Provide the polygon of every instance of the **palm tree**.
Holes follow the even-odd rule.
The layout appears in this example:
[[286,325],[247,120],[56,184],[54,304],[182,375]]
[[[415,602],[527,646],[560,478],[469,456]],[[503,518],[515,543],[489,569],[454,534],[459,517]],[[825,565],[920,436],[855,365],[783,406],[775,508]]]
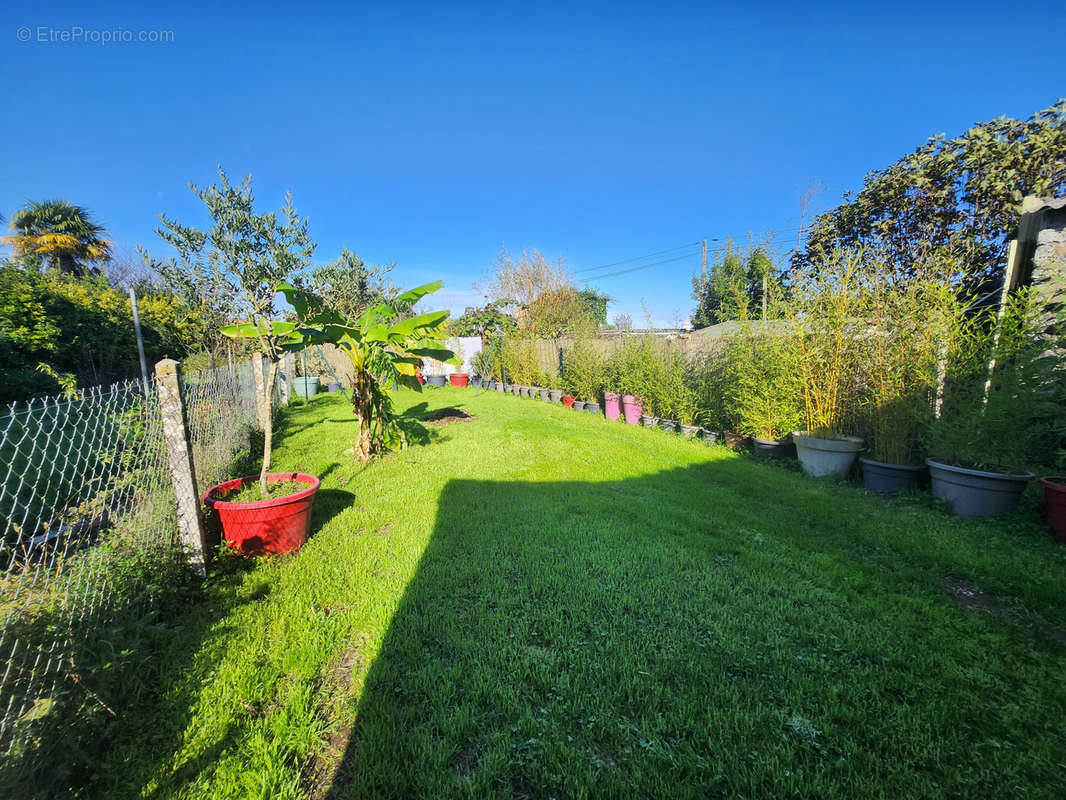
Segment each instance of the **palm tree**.
[[16,255],[65,273],[80,276],[100,271],[94,263],[106,260],[111,256],[111,243],[103,238],[105,228],[92,220],[88,210],[63,200],[48,200],[39,203],[32,201],[13,215],[10,225],[13,235],[2,238],[3,243],[13,248]]

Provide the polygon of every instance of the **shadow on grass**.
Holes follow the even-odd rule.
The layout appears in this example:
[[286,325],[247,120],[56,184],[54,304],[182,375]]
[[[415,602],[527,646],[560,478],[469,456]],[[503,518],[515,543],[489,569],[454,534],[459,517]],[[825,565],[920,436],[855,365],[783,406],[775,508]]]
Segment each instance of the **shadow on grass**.
[[[979,651],[989,674],[1062,708],[1063,694],[1014,676],[1009,645],[995,652],[965,638],[997,624],[953,606],[940,585],[946,569],[993,569],[981,561],[983,545],[904,550],[885,536],[892,525],[915,524],[890,505],[813,483],[745,459],[732,458],[623,481],[534,483],[453,480],[442,491],[435,528],[367,676],[352,728],[335,732],[328,751],[310,768],[312,797],[619,797],[792,796],[855,796],[920,790],[906,737],[936,737],[945,785],[965,774],[974,736],[999,712],[972,689],[971,676],[942,674],[931,694],[929,673]],[[882,640],[898,636],[921,655],[886,661]],[[985,789],[994,793],[997,770],[1015,767],[1007,750],[990,757]],[[876,749],[885,763],[856,758],[847,771],[825,772],[865,746]],[[1035,790],[1047,773],[1037,757],[1020,772]],[[958,535],[964,523],[919,509],[932,523]],[[1007,578],[1025,583],[1026,559],[1004,568]],[[786,776],[828,776],[826,783],[805,785]],[[1025,726],[1003,733],[1007,739],[1031,736]],[[900,722],[900,702],[906,701],[909,716]]]

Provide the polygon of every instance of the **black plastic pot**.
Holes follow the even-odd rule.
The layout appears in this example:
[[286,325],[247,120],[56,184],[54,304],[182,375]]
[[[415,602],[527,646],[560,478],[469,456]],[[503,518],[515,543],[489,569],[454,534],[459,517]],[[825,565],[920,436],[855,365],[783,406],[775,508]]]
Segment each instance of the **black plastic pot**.
[[600,406],[598,402],[586,402],[585,404],[584,411],[591,413],[599,414],[601,411]]
[[926,475],[927,471],[925,465],[915,466],[908,466],[876,461],[865,457],[860,457],[859,461],[862,466],[863,480],[864,487],[871,491],[884,494],[889,494],[921,487],[926,481]]
[[956,515],[965,518],[1004,515],[1015,510],[1028,483],[1034,477],[1031,473],[1015,474],[990,472],[951,465],[932,459],[927,459],[931,480],[931,488],[934,495],[947,500]]
[[755,458],[766,459],[795,459],[797,455],[795,445],[791,441],[771,440],[767,440],[756,437],[752,437],[752,451]]

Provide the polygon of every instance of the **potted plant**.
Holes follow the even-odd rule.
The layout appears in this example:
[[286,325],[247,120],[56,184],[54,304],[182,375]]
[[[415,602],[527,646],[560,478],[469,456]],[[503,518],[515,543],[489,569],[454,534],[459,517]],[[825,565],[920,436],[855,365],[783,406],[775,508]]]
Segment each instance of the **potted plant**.
[[643,401],[634,395],[630,394],[623,394],[621,398],[623,418],[626,424],[635,425],[639,424],[641,416],[643,415]]
[[1020,292],[1008,299],[997,318],[990,312],[975,314],[961,320],[948,348],[945,385],[939,416],[930,429],[928,464],[933,494],[946,500],[955,514],[962,517],[999,515],[1013,512],[1033,475],[1026,467],[1038,459],[1051,431],[1051,416],[1057,409],[1049,406],[1047,365],[1027,292]]
[[470,375],[467,373],[461,373],[453,372],[448,377],[449,381],[452,386],[462,388],[467,386],[469,381]]
[[846,250],[838,249],[807,272],[796,276],[793,299],[789,306],[789,333],[794,344],[803,393],[805,430],[792,432],[798,458],[805,473],[817,477],[843,477],[849,472],[863,444],[862,438],[843,433],[854,372],[856,342],[862,330],[858,321],[865,253],[859,249]]
[[796,457],[796,448],[789,435],[802,422],[802,386],[791,338],[762,324],[757,330],[752,323],[742,323],[741,328],[726,346],[726,357],[730,367],[730,383],[728,391],[728,405],[738,432],[751,437],[753,455],[757,458],[778,459]]
[[963,309],[950,285],[943,281],[932,279],[911,280],[900,286],[886,267],[873,275],[866,332],[858,340],[859,416],[869,451],[859,459],[865,488],[878,493],[890,493],[916,488],[924,483],[927,474],[922,447],[934,419],[934,402],[944,343]]
[[252,339],[265,362],[262,385],[257,388],[258,416],[265,430],[260,475],[238,478],[209,488],[201,498],[207,507],[218,511],[225,539],[236,548],[247,553],[288,552],[298,548],[307,537],[310,523],[310,508],[320,483],[317,477],[301,473],[272,473],[270,469],[273,447],[273,398],[280,355],[303,348],[304,342],[295,322],[279,320],[274,298],[286,282],[306,268],[314,252],[307,218],[300,219],[288,195],[280,211],[260,214],[255,211],[250,176],[234,187],[220,168],[220,184],[203,189],[191,187],[208,211],[212,226],[205,232],[163,217],[159,235],[176,250],[185,272],[206,276],[216,291],[227,293],[243,320],[220,329],[226,337]]
[[585,403],[584,410],[589,413],[599,414],[601,410],[599,403],[595,401],[586,401]]
[[604,391],[604,407],[606,420],[617,420],[622,416],[621,399],[621,394],[609,391]]
[[572,406],[577,410],[583,410],[590,402],[593,406],[593,411],[598,411],[599,407],[596,401],[602,387],[603,361],[601,354],[591,340],[583,336],[577,339],[574,344],[563,353],[563,364],[561,372],[561,379],[568,393],[576,398]]
[[640,417],[640,425],[646,428],[656,428],[659,426],[660,420],[657,416],[650,415],[645,414]]

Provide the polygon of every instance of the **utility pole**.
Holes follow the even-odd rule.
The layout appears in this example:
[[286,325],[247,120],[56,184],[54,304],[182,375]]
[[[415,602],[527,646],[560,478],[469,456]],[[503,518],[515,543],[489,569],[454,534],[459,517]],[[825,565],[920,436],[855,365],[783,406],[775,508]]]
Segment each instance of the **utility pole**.
[[702,242],[701,265],[701,279],[703,284],[705,284],[707,276],[706,274],[707,270],[707,241],[705,238]]

